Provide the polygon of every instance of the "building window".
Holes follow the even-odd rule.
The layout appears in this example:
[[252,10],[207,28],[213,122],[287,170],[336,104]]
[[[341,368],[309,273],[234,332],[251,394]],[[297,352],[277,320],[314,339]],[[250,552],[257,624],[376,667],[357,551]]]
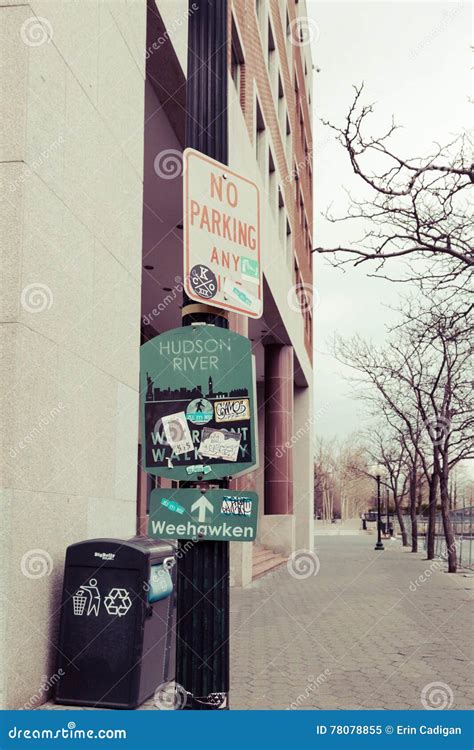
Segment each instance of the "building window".
[[311,167],[310,163],[311,161],[308,143],[305,136],[304,141],[304,148],[305,164],[308,177],[309,178],[311,178]]
[[303,317],[305,334],[310,338],[311,320],[311,312],[310,314],[311,301],[306,292],[306,285],[300,272],[296,259],[295,257],[294,268],[295,276],[296,296],[298,300],[301,313]]
[[294,171],[295,195],[295,200],[298,201],[299,191],[299,168],[296,162],[294,164]]
[[285,23],[286,33],[286,47],[288,62],[291,68],[291,62],[292,40],[291,36],[292,34],[292,27],[289,19],[288,8],[286,11]]
[[277,55],[275,42],[270,19],[268,19],[267,51],[267,59],[268,71],[272,93],[275,97],[278,84],[278,76]]
[[255,133],[256,153],[256,158],[263,177],[265,176],[265,161],[266,157],[265,148],[265,124],[261,108],[257,97],[256,102],[256,129]]
[[310,343],[312,343],[312,317],[311,312],[309,308],[309,304],[307,298],[304,311],[305,333]]
[[278,227],[279,241],[282,247],[285,248],[286,228],[286,213],[283,193],[282,186],[278,184]]
[[291,131],[289,118],[287,113],[286,118],[286,140],[285,144],[288,163],[291,165],[292,158],[291,145],[292,147],[291,140]]
[[280,128],[283,134],[285,111],[286,111],[285,104],[284,91],[280,72],[278,72],[277,81],[278,107],[278,116]]
[[257,17],[259,30],[262,42],[262,47],[264,51],[266,46],[265,33],[265,28],[266,26],[264,22],[265,20],[266,0],[255,0],[255,12]]
[[292,239],[291,234],[292,236],[291,227],[287,217],[286,226],[286,252],[287,264],[290,274],[292,271],[292,262],[293,254]]
[[242,48],[234,19],[232,19],[231,55],[231,74],[241,105],[242,111],[245,111],[245,63]]
[[[289,225],[288,222],[288,218],[285,206],[283,191],[282,186],[278,185],[278,205],[279,209],[278,216],[278,228],[279,242],[283,253],[285,257],[285,264],[288,264],[288,252],[287,233]],[[290,269],[291,271],[291,264]]]
[[276,177],[276,170],[272,152],[271,149],[268,149],[268,192],[271,208],[274,213],[276,209],[277,198]]

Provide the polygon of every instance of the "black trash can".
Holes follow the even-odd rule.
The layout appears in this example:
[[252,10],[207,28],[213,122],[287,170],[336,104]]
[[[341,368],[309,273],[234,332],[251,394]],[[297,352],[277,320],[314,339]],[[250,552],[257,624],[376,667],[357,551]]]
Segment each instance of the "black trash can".
[[175,547],[172,542],[136,537],[127,541],[115,539],[98,539],[81,542],[68,547],[66,555],[58,649],[58,670],[61,677],[56,687],[55,701],[60,704],[130,709],[135,708],[152,695],[158,686],[175,679],[176,569]]

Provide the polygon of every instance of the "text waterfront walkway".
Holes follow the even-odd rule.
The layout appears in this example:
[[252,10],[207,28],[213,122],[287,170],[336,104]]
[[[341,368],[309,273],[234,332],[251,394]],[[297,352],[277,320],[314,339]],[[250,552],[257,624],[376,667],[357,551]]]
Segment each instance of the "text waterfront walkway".
[[[319,572],[306,578],[294,578],[285,565],[245,589],[232,589],[231,597],[231,709],[350,709],[420,709],[427,706],[466,709],[472,706],[474,695],[470,692],[473,633],[471,604],[474,578],[444,573],[444,563],[423,560],[424,554],[412,554],[397,541],[385,541],[385,552],[373,551],[375,537],[361,533],[354,535],[316,536],[316,550],[320,565]],[[303,574],[303,560],[300,573],[295,567],[295,575]]]

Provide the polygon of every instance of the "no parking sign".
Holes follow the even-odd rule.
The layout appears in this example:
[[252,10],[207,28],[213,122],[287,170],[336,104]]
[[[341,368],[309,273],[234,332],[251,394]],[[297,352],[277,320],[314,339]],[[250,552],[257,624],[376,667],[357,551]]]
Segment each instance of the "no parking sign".
[[260,227],[260,198],[258,186],[247,178],[232,171],[228,167],[193,149],[186,149],[183,155],[184,161],[184,268],[186,292],[191,299],[256,318],[262,316],[263,304]]

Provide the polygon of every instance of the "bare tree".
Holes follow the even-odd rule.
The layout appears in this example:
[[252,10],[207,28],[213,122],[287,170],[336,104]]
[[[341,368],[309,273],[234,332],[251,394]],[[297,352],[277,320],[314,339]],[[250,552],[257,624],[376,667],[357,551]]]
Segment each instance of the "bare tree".
[[461,134],[445,145],[435,144],[430,155],[423,157],[405,158],[391,146],[398,128],[393,120],[387,130],[381,135],[371,134],[371,116],[374,112],[374,105],[361,104],[363,85],[354,86],[355,96],[343,125],[337,126],[326,121],[324,123],[336,132],[338,140],[347,152],[353,171],[365,185],[365,197],[358,201],[349,194],[350,206],[345,216],[335,217],[328,212],[327,217],[331,222],[362,220],[364,233],[359,242],[354,242],[348,247],[316,248],[317,253],[332,254],[335,266],[350,263],[356,266],[373,260],[379,273],[387,261],[396,258],[407,260],[409,271],[407,277],[398,280],[416,279],[425,286],[429,284],[441,289],[454,284],[456,288],[463,288],[468,281],[468,270],[473,264],[473,239],[474,229],[469,194],[474,182],[474,166],[472,162],[472,141],[468,132]]
[[[410,467],[409,480],[410,510],[412,521],[412,550],[417,550],[417,489],[420,483],[420,468],[424,473],[429,483],[429,538],[433,539],[437,487],[439,482],[442,516],[448,556],[448,572],[455,572],[457,563],[455,541],[449,514],[449,477],[451,469],[461,461],[473,455],[472,379],[469,374],[471,320],[462,301],[459,311],[452,311],[452,299],[448,305],[440,299],[437,305],[406,302],[403,321],[397,329],[392,330],[386,347],[382,351],[355,336],[350,342],[338,339],[335,345],[336,356],[348,365],[362,374],[362,382],[372,388],[366,395],[398,432],[408,454]],[[428,439],[431,450],[431,464],[427,457],[426,446]]]
[[403,364],[403,375],[406,379],[406,384],[413,389],[418,409],[431,442],[433,461],[433,468],[430,480],[428,547],[429,555],[434,556],[434,523],[436,490],[439,482],[442,517],[447,549],[449,572],[456,572],[456,558],[455,539],[449,514],[451,503],[449,491],[450,471],[462,461],[474,457],[473,436],[472,359],[472,330],[470,311],[460,299],[459,309],[453,309],[452,301],[447,305],[442,300],[436,305],[411,304],[406,308],[401,343],[395,347]]
[[403,516],[402,501],[406,494],[409,475],[407,471],[409,456],[404,442],[397,431],[389,432],[380,428],[375,428],[370,431],[369,442],[370,446],[367,450],[370,461],[384,466],[387,474],[387,484],[392,492],[395,510],[401,533],[403,546],[408,546],[408,536]]
[[365,446],[359,442],[355,436],[351,435],[338,446],[337,460],[338,466],[338,478],[340,498],[341,514],[341,519],[358,517],[367,509],[369,500],[372,496],[373,486],[365,470],[366,462],[366,453]]
[[315,463],[314,470],[315,504],[316,515],[320,515],[323,520],[332,520],[334,511],[335,484],[334,480],[336,463],[335,458],[334,441],[326,441],[321,438],[316,441]]
[[318,439],[316,445],[314,473],[315,501],[315,507],[316,515],[320,515],[323,520],[330,520],[339,514],[342,520],[358,517],[368,506],[371,495],[371,484],[367,480],[367,474],[364,470],[365,466],[364,447],[356,443],[355,437],[351,436],[344,441]]

